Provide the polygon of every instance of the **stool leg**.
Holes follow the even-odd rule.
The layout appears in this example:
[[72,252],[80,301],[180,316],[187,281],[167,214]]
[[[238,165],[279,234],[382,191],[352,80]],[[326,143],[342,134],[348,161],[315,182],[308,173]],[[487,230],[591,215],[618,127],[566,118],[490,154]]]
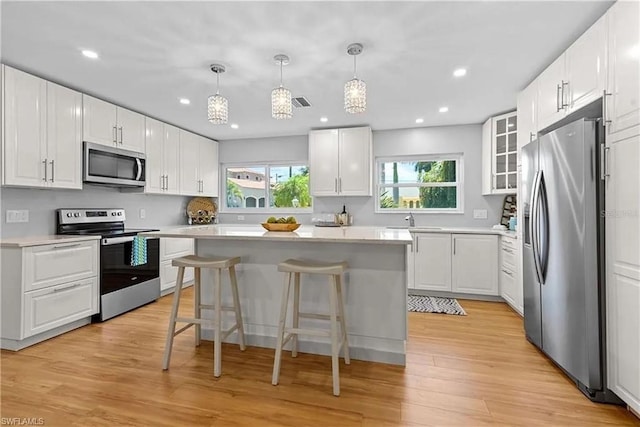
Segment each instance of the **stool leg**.
[[[201,268],[194,268],[194,316],[197,320],[202,318],[201,313]],[[195,325],[195,345],[199,346],[201,342],[201,326],[198,322]]]
[[[294,280],[294,290],[293,313],[293,328],[298,328],[299,324],[299,311],[300,289],[300,273],[295,273]],[[294,334],[292,338],[292,357],[297,357],[298,338],[298,334]]]
[[215,319],[214,336],[214,377],[219,377],[221,374],[221,332],[222,326],[221,293],[221,269],[215,269],[214,274],[214,312]]
[[184,275],[184,267],[179,267],[176,284],[173,297],[172,308],[169,321],[167,336],[163,360],[163,370],[167,370],[169,366],[172,348],[175,333],[176,319],[178,312],[180,300],[180,296],[182,288]]
[[347,332],[345,312],[342,291],[342,279],[341,275],[336,275],[337,285],[337,290],[338,306],[341,326],[342,332],[342,345],[343,347],[345,364],[349,365],[350,363],[349,346]]
[[289,296],[289,291],[291,283],[291,277],[292,273],[286,273],[284,280],[284,284],[281,303],[281,309],[279,321],[278,333],[275,351],[274,365],[272,379],[272,384],[277,385],[279,381],[280,368],[282,348],[283,344],[287,309]]
[[241,351],[243,351],[246,349],[242,316],[241,312],[239,295],[238,290],[236,273],[235,266],[229,266],[229,272],[231,287],[234,303],[235,318],[237,326],[238,340]]
[[338,325],[337,316],[338,312],[337,291],[337,275],[332,275],[330,281],[330,309],[331,337],[332,368],[333,386],[333,393],[336,397],[340,395],[339,375],[339,354],[338,331]]

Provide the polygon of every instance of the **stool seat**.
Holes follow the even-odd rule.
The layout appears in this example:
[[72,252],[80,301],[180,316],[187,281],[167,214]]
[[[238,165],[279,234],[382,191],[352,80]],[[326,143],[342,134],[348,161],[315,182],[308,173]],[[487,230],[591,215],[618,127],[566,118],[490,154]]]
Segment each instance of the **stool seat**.
[[209,257],[205,257],[194,255],[188,255],[182,257],[176,258],[172,260],[172,266],[177,267],[189,267],[200,268],[221,269],[225,269],[238,264],[242,261],[240,257],[217,257],[213,256]]
[[288,259],[278,264],[278,271],[281,272],[299,273],[314,274],[341,275],[348,267],[348,262],[327,262],[312,260]]

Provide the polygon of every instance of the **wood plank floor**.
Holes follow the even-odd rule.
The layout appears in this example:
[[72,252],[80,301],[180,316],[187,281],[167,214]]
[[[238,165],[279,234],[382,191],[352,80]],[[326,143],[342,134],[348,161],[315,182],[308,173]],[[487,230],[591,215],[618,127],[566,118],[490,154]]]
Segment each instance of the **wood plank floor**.
[[187,426],[195,425],[234,426],[390,426],[407,425],[474,426],[497,425],[548,426],[640,426],[640,421],[621,407],[591,403],[547,360],[523,339],[522,320],[503,303],[460,301],[469,316],[455,316],[409,313],[408,366],[403,367],[355,361],[349,366],[341,366],[341,398],[331,395],[330,358],[301,354],[295,359],[284,353],[280,385],[275,387],[270,384],[274,350],[251,347],[241,353],[236,345],[223,345],[223,376],[216,380],[212,375],[212,344],[206,341],[198,348],[193,347],[193,332],[176,337],[171,369],[163,373],[161,362],[171,298],[166,297],[157,302],[102,324],[94,324],[18,352],[2,351],[0,359],[1,379],[1,417],[43,418],[46,426],[113,426],[120,425]]

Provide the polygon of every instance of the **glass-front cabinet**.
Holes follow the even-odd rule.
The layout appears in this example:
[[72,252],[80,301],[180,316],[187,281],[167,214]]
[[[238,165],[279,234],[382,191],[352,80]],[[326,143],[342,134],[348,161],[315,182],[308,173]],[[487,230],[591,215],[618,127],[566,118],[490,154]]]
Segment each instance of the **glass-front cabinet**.
[[483,194],[515,194],[517,187],[517,116],[516,112],[513,112],[490,118],[483,126]]

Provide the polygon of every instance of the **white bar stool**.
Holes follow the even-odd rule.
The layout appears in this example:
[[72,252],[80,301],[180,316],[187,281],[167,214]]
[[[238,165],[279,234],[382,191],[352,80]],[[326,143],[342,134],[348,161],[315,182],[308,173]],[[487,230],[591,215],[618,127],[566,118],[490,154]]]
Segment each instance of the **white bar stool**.
[[[341,276],[349,265],[345,262],[325,262],[289,259],[277,265],[278,271],[288,273],[285,277],[282,299],[272,381],[272,385],[277,385],[279,380],[282,349],[292,339],[292,357],[297,357],[298,334],[331,337],[332,372],[333,380],[333,394],[338,397],[340,393],[339,376],[339,354],[342,347],[344,351],[345,364],[350,364],[349,349],[344,306],[343,302]],[[299,312],[300,286],[300,273],[311,274],[323,274],[329,276],[330,315]],[[305,329],[299,328],[299,318],[330,320],[330,330],[314,329]],[[295,277],[294,289],[293,324],[291,328],[285,327],[292,273]],[[338,323],[340,323],[341,331],[341,337],[338,336]]]
[[[237,329],[240,349],[245,350],[245,339],[238,292],[235,265],[241,262],[240,257],[204,257],[193,255],[172,259],[172,265],[178,268],[177,280],[173,298],[173,302],[164,354],[163,370],[167,370],[169,366],[174,337],[195,325],[195,345],[200,346],[202,324],[209,325],[214,328],[214,376],[218,378],[221,374],[221,342]],[[184,271],[187,266],[195,269],[194,290],[194,317],[178,317],[178,313],[181,292],[183,288]],[[201,282],[201,268],[206,268],[214,270],[214,305],[201,304],[200,300]],[[223,269],[228,269],[233,299],[234,307],[221,307],[221,274]],[[232,328],[226,331],[222,331],[222,311],[234,311],[236,323]],[[200,314],[202,309],[214,309],[214,320],[203,319]],[[176,331],[176,322],[185,322],[188,324]]]

